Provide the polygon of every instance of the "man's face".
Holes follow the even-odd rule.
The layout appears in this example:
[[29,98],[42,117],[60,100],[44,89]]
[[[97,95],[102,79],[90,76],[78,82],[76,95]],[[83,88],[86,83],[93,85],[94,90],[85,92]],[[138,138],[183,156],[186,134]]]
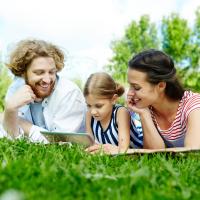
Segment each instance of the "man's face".
[[49,96],[52,92],[55,84],[57,69],[54,61],[53,58],[49,57],[37,57],[39,58],[35,58],[28,67],[26,72],[24,75],[24,77],[27,85],[28,83],[29,87],[30,85],[37,98],[41,98],[44,99],[44,98]]

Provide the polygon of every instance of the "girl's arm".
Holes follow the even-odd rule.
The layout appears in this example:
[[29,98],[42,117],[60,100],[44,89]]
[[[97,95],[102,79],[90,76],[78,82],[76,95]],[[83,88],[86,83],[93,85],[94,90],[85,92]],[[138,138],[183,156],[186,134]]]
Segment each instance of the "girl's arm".
[[126,152],[129,147],[130,143],[130,115],[127,109],[123,107],[120,107],[117,112],[117,116],[118,132],[118,141],[119,153],[124,152]]
[[86,116],[86,133],[90,134],[93,138],[94,137],[92,132],[91,125],[91,115],[89,111],[87,111]]
[[[87,148],[86,147],[86,151],[93,154],[98,153],[115,154],[119,153],[119,149],[118,146],[117,146],[110,144],[95,144],[91,146]],[[92,130],[91,127],[91,114],[88,112],[87,111],[86,118],[86,132],[92,135],[93,136]],[[128,148],[124,149],[127,150],[127,149]],[[129,147],[129,142],[128,145]]]
[[187,131],[186,134],[184,144],[185,147],[194,148],[200,148],[200,121],[199,123],[200,115],[200,108],[199,108],[190,112],[189,116],[188,117]]

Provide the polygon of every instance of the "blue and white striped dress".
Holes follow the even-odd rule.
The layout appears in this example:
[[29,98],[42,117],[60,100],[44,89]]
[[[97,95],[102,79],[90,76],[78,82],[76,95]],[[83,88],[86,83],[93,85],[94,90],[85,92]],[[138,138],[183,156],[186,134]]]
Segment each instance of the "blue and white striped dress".
[[[107,144],[107,143],[115,145],[119,146],[118,145],[118,133],[117,116],[117,112],[120,107],[124,107],[118,104],[113,106],[113,109],[110,122],[108,128],[104,131],[101,125],[100,121],[96,121],[92,116],[91,121],[91,128],[96,142],[103,144]],[[130,138],[130,147],[133,148],[142,148],[143,146],[143,136],[141,124],[139,120],[139,118],[135,113],[131,113]]]

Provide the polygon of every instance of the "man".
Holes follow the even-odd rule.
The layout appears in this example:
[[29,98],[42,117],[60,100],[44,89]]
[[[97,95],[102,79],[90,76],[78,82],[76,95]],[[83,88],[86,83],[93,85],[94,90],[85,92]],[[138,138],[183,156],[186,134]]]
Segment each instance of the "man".
[[81,91],[75,84],[68,80],[63,76],[57,74],[57,72],[61,71],[64,66],[64,54],[58,47],[50,43],[40,40],[24,40],[19,42],[16,48],[11,55],[9,64],[7,65],[15,76],[14,81],[9,88],[6,97],[5,109],[4,113],[3,126],[8,135],[14,138],[24,135],[34,142],[48,142],[44,136],[39,132],[42,130],[76,132],[83,131],[85,110],[84,98]]

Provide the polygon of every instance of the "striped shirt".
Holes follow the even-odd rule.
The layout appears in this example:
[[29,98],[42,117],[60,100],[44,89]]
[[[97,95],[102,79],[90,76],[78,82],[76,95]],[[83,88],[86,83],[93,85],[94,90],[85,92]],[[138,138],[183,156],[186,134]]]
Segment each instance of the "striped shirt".
[[[114,105],[113,108],[111,117],[110,122],[107,129],[104,131],[101,125],[100,121],[95,120],[92,116],[91,121],[91,128],[96,142],[103,144],[111,144],[119,146],[118,145],[118,133],[117,116],[117,112],[120,107],[123,107],[120,105]],[[130,147],[135,148],[142,148],[143,146],[143,135],[142,131],[141,124],[136,114],[132,114],[131,116],[130,133]]]
[[179,104],[175,119],[172,124],[170,128],[167,130],[162,130],[159,126],[156,121],[155,116],[152,109],[151,108],[151,113],[153,121],[157,129],[164,141],[166,146],[169,147],[182,147],[184,146],[184,142],[187,129],[188,117],[191,112],[192,111],[196,109],[200,109],[200,94],[191,92],[192,91],[185,91],[183,96]]

